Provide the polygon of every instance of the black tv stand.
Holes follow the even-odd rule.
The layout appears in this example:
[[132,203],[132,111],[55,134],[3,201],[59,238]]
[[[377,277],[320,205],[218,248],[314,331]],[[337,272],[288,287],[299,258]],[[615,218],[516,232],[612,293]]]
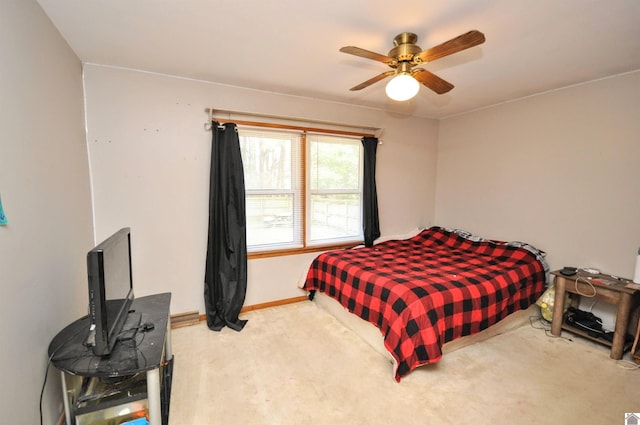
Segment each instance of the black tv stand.
[[[146,410],[150,425],[168,425],[173,362],[170,333],[170,292],[135,299],[121,336],[108,356],[95,356],[86,342],[89,331],[89,318],[85,316],[66,327],[49,344],[49,355],[54,366],[61,371],[63,399],[67,425],[89,423],[109,409],[120,411],[123,404]],[[125,335],[132,332],[131,338]]]

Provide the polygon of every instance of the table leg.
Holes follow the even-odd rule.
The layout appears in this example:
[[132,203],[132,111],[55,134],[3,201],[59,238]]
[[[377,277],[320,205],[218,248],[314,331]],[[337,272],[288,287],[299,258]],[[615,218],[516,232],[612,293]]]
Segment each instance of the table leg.
[[621,359],[623,354],[628,324],[629,324],[629,317],[632,300],[631,294],[623,293],[622,292],[617,310],[613,341],[612,342],[610,357],[617,360]]
[[160,425],[162,424],[160,387],[159,368],[158,368],[147,371],[147,392],[149,412],[149,425]]
[[561,331],[562,326],[564,311],[565,295],[566,285],[566,280],[559,276],[554,277],[554,290],[555,292],[553,313],[551,330],[551,334],[555,336],[561,336]]
[[67,389],[65,372],[61,371],[61,378],[63,398],[63,404],[64,408],[66,425],[72,425],[72,420],[70,406],[69,402],[69,398]]
[[167,321],[167,326],[165,338],[165,359],[167,360],[171,360],[173,356],[172,352],[171,335],[171,321],[170,316]]

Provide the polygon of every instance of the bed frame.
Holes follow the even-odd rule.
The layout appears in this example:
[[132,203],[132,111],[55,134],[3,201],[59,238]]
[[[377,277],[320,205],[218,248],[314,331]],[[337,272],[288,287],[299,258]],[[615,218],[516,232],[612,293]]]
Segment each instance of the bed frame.
[[[351,313],[340,304],[339,302],[319,291],[316,291],[313,300],[317,306],[328,312],[338,320],[343,325],[355,333],[360,337],[376,351],[384,357],[395,366],[395,360],[385,347],[382,335],[379,329],[372,324]],[[451,352],[488,339],[492,337],[512,331],[522,326],[530,324],[530,318],[539,316],[538,305],[532,304],[529,308],[512,313],[501,321],[478,333],[462,337],[444,344],[442,350],[444,354]]]

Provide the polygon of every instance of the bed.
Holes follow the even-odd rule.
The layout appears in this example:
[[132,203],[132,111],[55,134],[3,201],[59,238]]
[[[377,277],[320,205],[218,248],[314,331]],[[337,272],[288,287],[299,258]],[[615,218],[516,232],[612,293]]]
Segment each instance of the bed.
[[480,238],[463,231],[434,226],[406,239],[388,240],[372,246],[325,252],[316,257],[309,268],[303,286],[313,300],[316,291],[333,299],[351,313],[374,325],[382,335],[385,349],[390,353],[394,364],[394,378],[398,381],[419,366],[440,361],[445,344],[466,336],[476,334],[496,324],[513,313],[530,308],[545,290],[547,267],[543,252],[526,243],[497,241]]

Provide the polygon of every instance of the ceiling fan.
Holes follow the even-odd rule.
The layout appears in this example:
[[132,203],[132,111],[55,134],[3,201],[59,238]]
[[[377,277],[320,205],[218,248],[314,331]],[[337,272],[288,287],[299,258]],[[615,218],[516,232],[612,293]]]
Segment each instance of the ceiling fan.
[[396,36],[393,41],[395,47],[389,51],[388,55],[384,55],[353,46],[347,46],[340,48],[341,52],[381,62],[393,69],[382,73],[366,81],[351,88],[350,91],[357,91],[367,87],[392,75],[396,76],[387,84],[386,91],[388,96],[395,100],[408,100],[417,94],[420,83],[439,94],[443,94],[453,89],[453,85],[432,73],[422,68],[413,68],[418,65],[422,65],[483,43],[485,39],[485,35],[477,30],[473,30],[424,51],[416,43],[418,38],[416,34],[404,32]]

